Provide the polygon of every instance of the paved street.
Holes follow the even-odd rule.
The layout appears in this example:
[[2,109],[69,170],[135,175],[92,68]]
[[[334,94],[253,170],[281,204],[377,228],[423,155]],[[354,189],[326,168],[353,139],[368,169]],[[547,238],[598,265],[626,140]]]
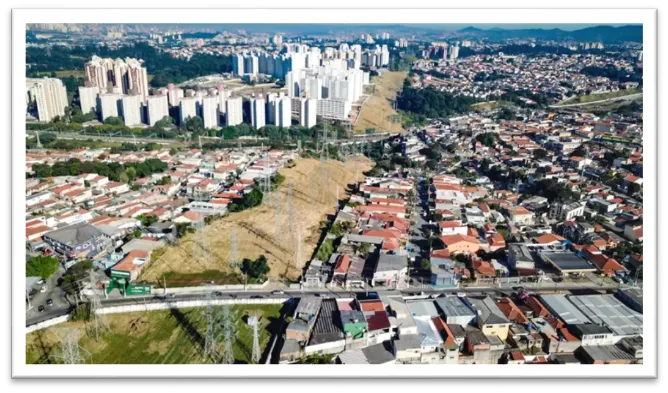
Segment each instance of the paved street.
[[[43,293],[39,291],[42,285],[34,285],[34,289],[37,291],[30,299],[30,308],[27,312],[27,317],[32,317],[40,314],[38,310],[39,306],[41,305],[45,307],[44,314],[51,308],[65,308],[69,307],[69,302],[65,297],[60,287],[57,286],[58,281],[66,271],[61,266],[58,271],[50,278],[46,282],[47,291]],[[53,301],[53,305],[48,307],[47,303],[48,298]]]

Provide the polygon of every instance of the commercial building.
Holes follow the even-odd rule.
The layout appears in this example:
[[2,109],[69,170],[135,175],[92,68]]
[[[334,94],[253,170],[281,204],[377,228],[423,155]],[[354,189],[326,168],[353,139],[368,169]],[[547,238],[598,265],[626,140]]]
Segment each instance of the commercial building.
[[91,112],[96,112],[97,102],[97,96],[100,91],[98,86],[81,86],[78,88],[80,105],[83,115]]
[[146,97],[147,103],[146,107],[147,109],[147,123],[151,126],[155,125],[155,123],[161,120],[165,117],[169,116],[168,100],[168,96],[164,95],[155,95]]
[[95,227],[86,223],[79,223],[52,231],[42,235],[43,240],[53,248],[56,252],[69,257],[80,258],[93,256],[104,250],[106,245],[103,233]]
[[225,102],[225,124],[229,126],[233,126],[243,123],[242,97],[229,97]]
[[594,272],[598,269],[593,264],[574,253],[569,251],[555,251],[545,250],[537,253],[539,259],[544,263],[552,265],[555,268],[562,274],[570,274],[579,273]]
[[36,110],[37,119],[42,122],[49,122],[57,116],[63,116],[65,107],[68,106],[68,101],[65,87],[60,79],[46,77],[41,79],[33,78],[26,78],[26,85],[27,92],[26,97],[26,104],[29,110],[32,102]]
[[125,125],[130,126],[141,124],[143,119],[142,112],[142,97],[138,95],[125,95],[121,97],[121,103],[122,115]]

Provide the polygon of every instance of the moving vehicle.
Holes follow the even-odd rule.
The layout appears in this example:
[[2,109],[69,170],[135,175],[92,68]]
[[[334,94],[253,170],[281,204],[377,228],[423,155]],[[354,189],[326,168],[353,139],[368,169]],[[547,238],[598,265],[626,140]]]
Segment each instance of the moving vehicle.
[[212,296],[217,297],[218,297],[222,296],[222,292],[218,291],[214,291],[213,293],[212,291]]
[[172,298],[176,297],[176,294],[174,293],[170,293],[165,296],[167,298]]
[[271,293],[271,294],[276,295],[280,295],[284,294],[284,291],[280,290],[273,290]]
[[41,293],[45,293],[47,290],[48,289],[47,286],[42,286],[40,290]]
[[54,304],[52,299],[47,299],[46,303],[48,307],[49,306],[53,306],[53,304]]
[[40,312],[40,313],[44,311],[45,309],[44,305],[40,305],[39,307],[38,305],[38,312]]
[[254,295],[250,297],[252,298],[250,299],[260,299],[265,297],[261,295]]
[[45,280],[43,279],[41,279],[37,281],[36,284],[39,285],[43,285],[45,284]]

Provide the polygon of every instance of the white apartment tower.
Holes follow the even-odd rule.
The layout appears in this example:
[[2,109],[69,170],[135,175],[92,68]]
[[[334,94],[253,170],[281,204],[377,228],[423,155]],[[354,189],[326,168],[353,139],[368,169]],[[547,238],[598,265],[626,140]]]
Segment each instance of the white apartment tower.
[[228,97],[225,102],[225,124],[229,126],[235,126],[243,122],[242,97]]
[[204,128],[209,129],[218,128],[219,124],[219,96],[210,96],[202,98],[202,116]]
[[244,74],[244,56],[240,54],[238,54],[232,57],[233,74],[238,75],[240,76]]
[[68,106],[68,101],[65,87],[60,79],[46,77],[41,79],[33,78],[26,79],[27,97],[29,102],[35,102],[37,109],[37,117],[39,121],[46,122],[50,122],[55,116],[64,116],[64,108]]
[[317,122],[317,113],[318,99],[312,99],[300,98],[300,124],[302,127],[311,128],[315,126]]
[[259,95],[257,98],[253,97],[250,100],[250,105],[251,123],[254,128],[259,129],[265,126],[265,113],[266,109],[265,105],[265,101],[262,95]]
[[169,116],[168,99],[167,95],[146,96],[147,100],[147,121],[150,126],[154,125],[165,117]]
[[198,106],[198,102],[197,97],[185,97],[181,99],[179,106],[180,111],[180,124],[183,125],[189,117],[193,117],[197,116],[198,111],[197,110]]
[[99,87],[95,86],[91,86],[87,87],[82,86],[78,88],[79,92],[79,96],[81,111],[85,114],[96,111],[97,101],[97,96],[100,92]]
[[275,112],[277,118],[275,120],[275,124],[280,127],[287,128],[291,126],[292,122],[292,117],[291,104],[291,100],[288,96],[283,96],[277,99],[277,112]]
[[171,106],[179,106],[180,101],[184,96],[184,90],[175,86],[175,85],[170,83],[167,88],[168,90],[167,94],[168,98],[168,104]]
[[103,121],[110,117],[119,117],[119,102],[121,99],[121,94],[111,93],[100,93],[97,98],[97,104],[99,116],[101,121]]
[[121,109],[122,115],[125,125],[130,126],[138,125],[142,123],[142,97],[139,95],[125,95],[121,97]]

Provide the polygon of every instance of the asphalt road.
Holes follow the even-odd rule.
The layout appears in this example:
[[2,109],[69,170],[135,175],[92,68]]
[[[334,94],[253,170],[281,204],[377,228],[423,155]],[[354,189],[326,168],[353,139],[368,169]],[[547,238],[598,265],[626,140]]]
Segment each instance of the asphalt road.
[[[413,294],[423,294],[428,295],[446,293],[505,293],[512,292],[512,287],[518,284],[514,284],[510,286],[501,288],[495,287],[472,287],[439,289],[431,288],[399,290],[376,290],[372,289],[368,291],[359,289],[354,290],[332,289],[323,288],[287,291],[283,294],[272,294],[270,290],[250,291],[243,292],[233,291],[222,291],[221,299],[228,299],[251,298],[255,296],[260,296],[264,298],[299,298],[307,295],[311,295],[334,298],[346,298],[359,296],[374,292],[383,297],[407,296]],[[112,306],[182,301],[203,299],[210,294],[204,287],[202,293],[174,294],[174,297],[165,297],[161,295],[141,296],[122,298],[101,299],[102,305],[108,307]],[[618,289],[620,286],[605,286],[593,288],[579,284],[568,285],[548,286],[540,288],[534,288],[526,287],[529,293],[582,290],[601,290]],[[67,314],[71,311],[71,307],[54,307],[36,315],[27,317],[26,327],[46,320]]]

